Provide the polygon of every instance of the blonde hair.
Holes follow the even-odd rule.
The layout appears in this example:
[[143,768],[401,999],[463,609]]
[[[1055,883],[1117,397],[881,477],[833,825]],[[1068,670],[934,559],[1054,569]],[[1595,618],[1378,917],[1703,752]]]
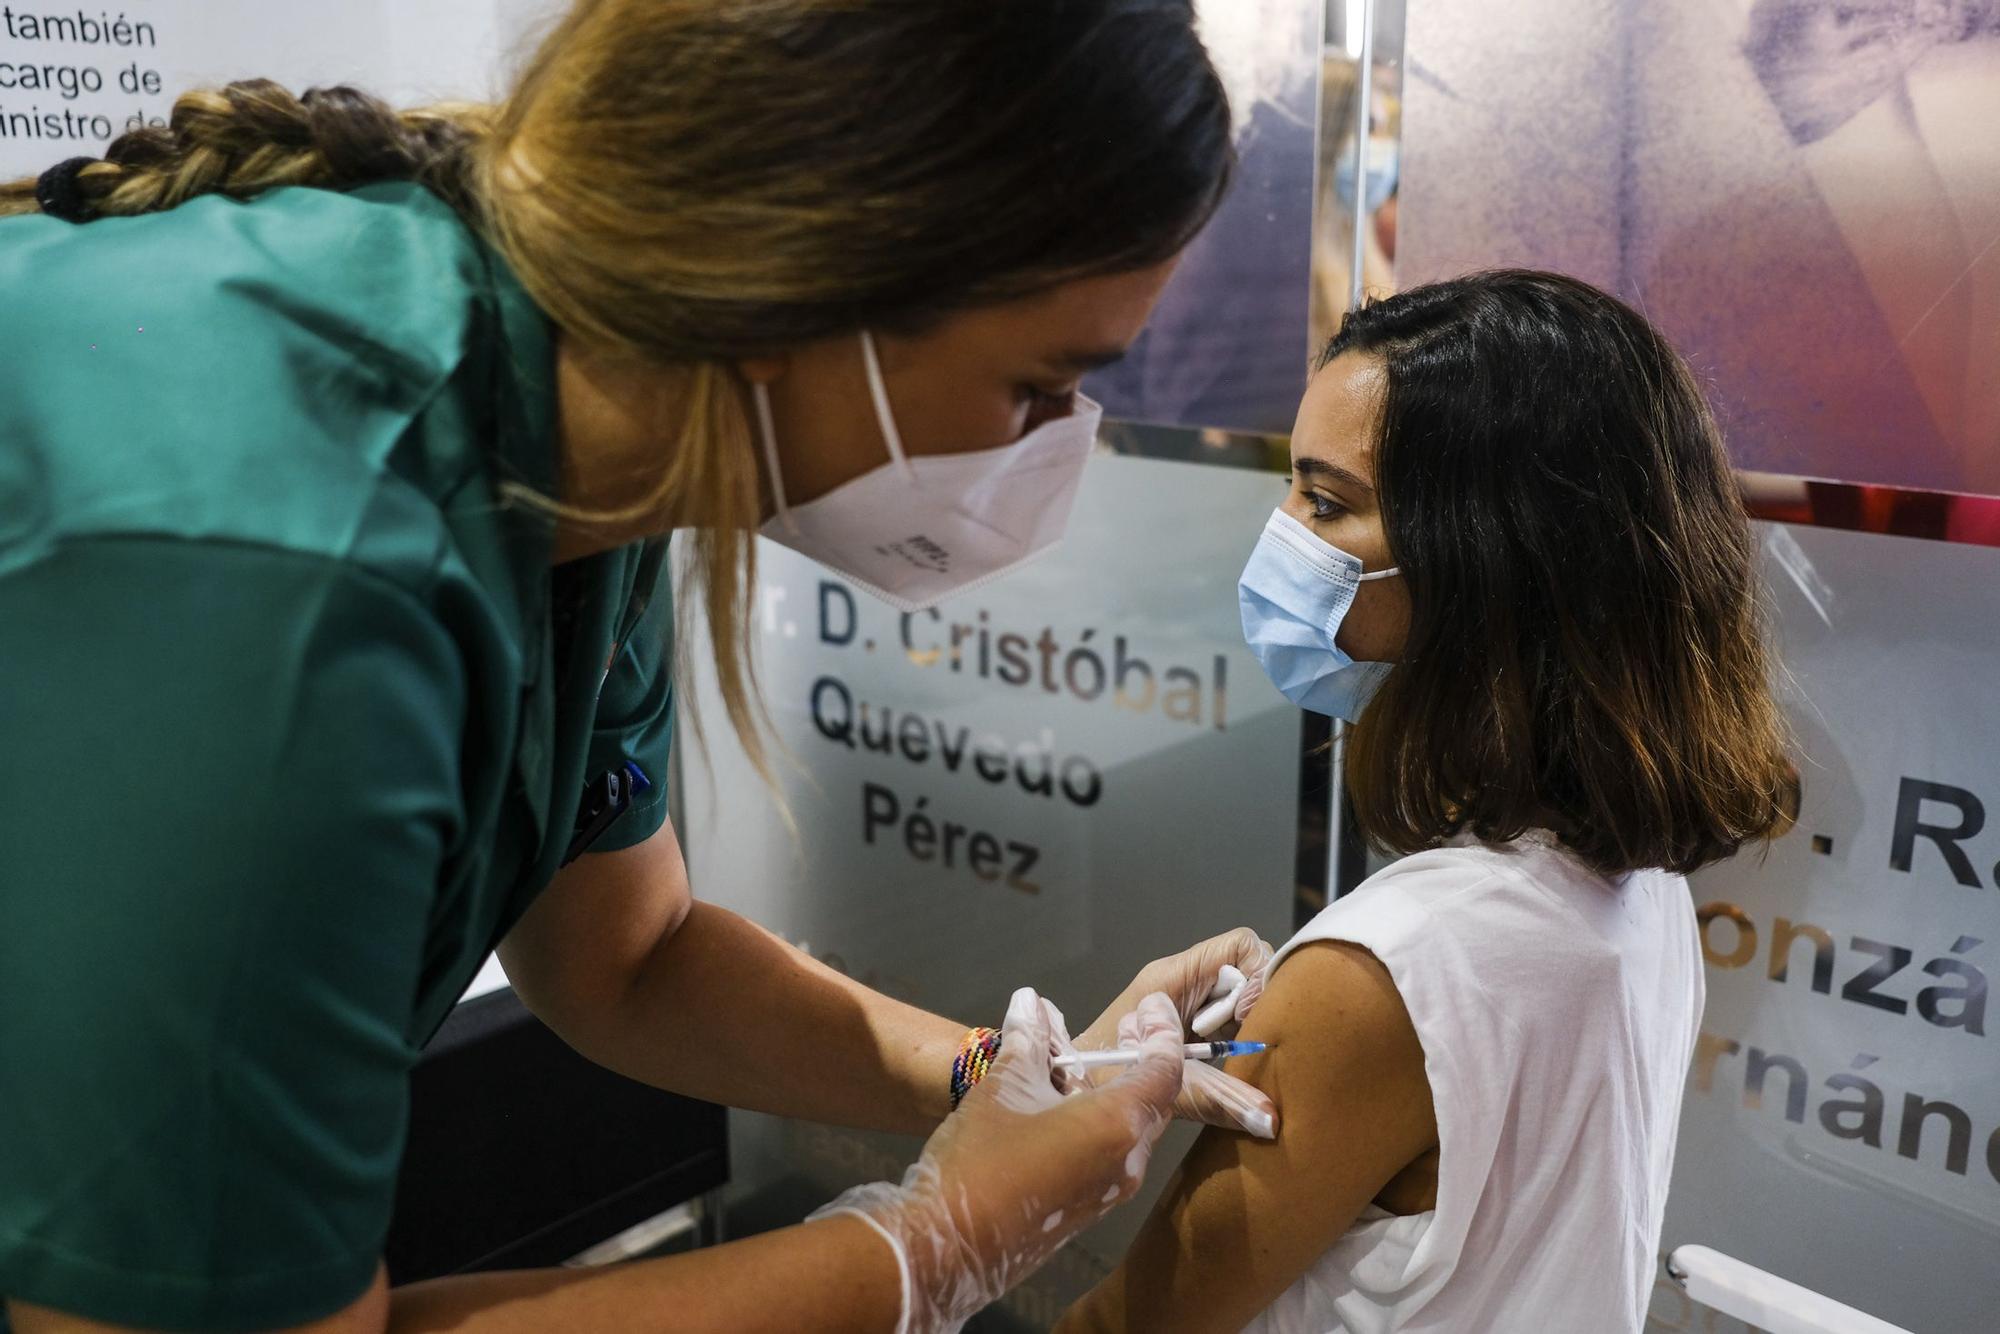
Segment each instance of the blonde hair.
[[[86,215],[138,215],[213,192],[245,199],[280,185],[345,189],[384,179],[416,179],[446,200],[494,246],[553,324],[597,355],[675,371],[682,389],[658,435],[672,444],[651,497],[621,513],[578,513],[546,497],[537,502],[573,522],[619,522],[650,512],[679,515],[695,529],[680,578],[699,586],[724,706],[753,763],[766,775],[746,604],[754,584],[760,477],[736,362],[862,328],[917,331],[958,310],[1028,294],[1072,278],[1146,267],[1177,253],[1214,211],[1232,166],[1227,99],[1196,34],[1190,0],[1018,0],[1006,6],[958,0],[580,0],[548,33],[501,104],[396,110],[352,87],[317,89],[298,96],[264,79],[183,95],[166,126],[131,131],[74,176],[74,193]],[[0,184],[0,216],[37,211],[35,179]]]

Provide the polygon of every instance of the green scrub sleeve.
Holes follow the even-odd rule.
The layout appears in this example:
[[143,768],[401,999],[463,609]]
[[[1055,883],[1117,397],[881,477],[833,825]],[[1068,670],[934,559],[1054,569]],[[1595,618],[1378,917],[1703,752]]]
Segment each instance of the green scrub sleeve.
[[645,614],[616,651],[599,698],[586,774],[595,775],[632,761],[639,765],[652,785],[591,847],[593,854],[638,846],[665,825],[668,809],[668,770],[674,727],[674,618],[670,562],[662,560]]
[[467,694],[461,653],[417,595],[348,564],[254,545],[143,538],[90,538],[57,547],[26,568],[0,569],[0,736],[11,753],[0,769],[0,1067],[15,1095],[0,1100],[0,1294],[106,1321],[172,1329],[248,1330],[306,1322],[351,1304],[371,1282],[390,1217],[415,1046],[408,1032],[440,866],[462,827],[458,771]]

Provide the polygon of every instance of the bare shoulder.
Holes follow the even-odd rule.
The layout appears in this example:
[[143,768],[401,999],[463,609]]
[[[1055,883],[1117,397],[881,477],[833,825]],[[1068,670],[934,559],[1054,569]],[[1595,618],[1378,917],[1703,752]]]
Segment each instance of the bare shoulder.
[[1369,1028],[1409,1026],[1408,1014],[1388,967],[1371,951],[1358,943],[1338,939],[1305,943],[1286,956],[1272,973],[1250,1020],[1283,1027],[1287,1035],[1306,1041],[1340,1027],[1342,1020],[1362,1020]]
[[1246,1021],[1242,1037],[1272,1045],[1266,1054],[1243,1061],[1235,1072],[1272,1094],[1296,1153],[1316,1156],[1316,1137],[1340,1127],[1348,1134],[1357,1118],[1380,1125],[1386,1115],[1402,1128],[1389,1139],[1420,1152],[1435,1144],[1435,1126],[1421,1042],[1388,967],[1364,946],[1344,941],[1316,941],[1297,948],[1272,972],[1261,999]]

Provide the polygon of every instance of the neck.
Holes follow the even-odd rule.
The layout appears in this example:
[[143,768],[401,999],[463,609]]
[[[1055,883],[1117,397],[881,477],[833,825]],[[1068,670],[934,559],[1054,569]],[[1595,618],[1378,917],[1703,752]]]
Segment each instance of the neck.
[[559,519],[551,560],[559,565],[672,531],[677,518],[656,494],[667,464],[672,437],[666,424],[675,421],[682,391],[679,375],[655,365],[597,355],[566,337],[559,339],[556,358],[558,483],[563,504],[602,519]]

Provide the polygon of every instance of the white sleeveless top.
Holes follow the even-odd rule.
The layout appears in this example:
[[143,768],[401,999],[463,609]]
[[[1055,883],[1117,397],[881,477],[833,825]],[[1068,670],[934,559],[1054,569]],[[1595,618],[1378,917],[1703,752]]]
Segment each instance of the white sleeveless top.
[[1399,860],[1323,911],[1279,952],[1278,961],[1306,942],[1341,940],[1365,946],[1388,967],[1422,1042],[1441,1144],[1436,1208],[1400,1218],[1372,1206],[1303,1276],[1247,1328],[1246,1334],[1388,1334],[1392,1331],[1535,1331],[1539,1334],[1639,1334],[1651,1292],[1684,1086],[1705,995],[1694,912],[1685,878],[1657,870],[1607,880],[1538,834],[1503,846],[1464,841]]

